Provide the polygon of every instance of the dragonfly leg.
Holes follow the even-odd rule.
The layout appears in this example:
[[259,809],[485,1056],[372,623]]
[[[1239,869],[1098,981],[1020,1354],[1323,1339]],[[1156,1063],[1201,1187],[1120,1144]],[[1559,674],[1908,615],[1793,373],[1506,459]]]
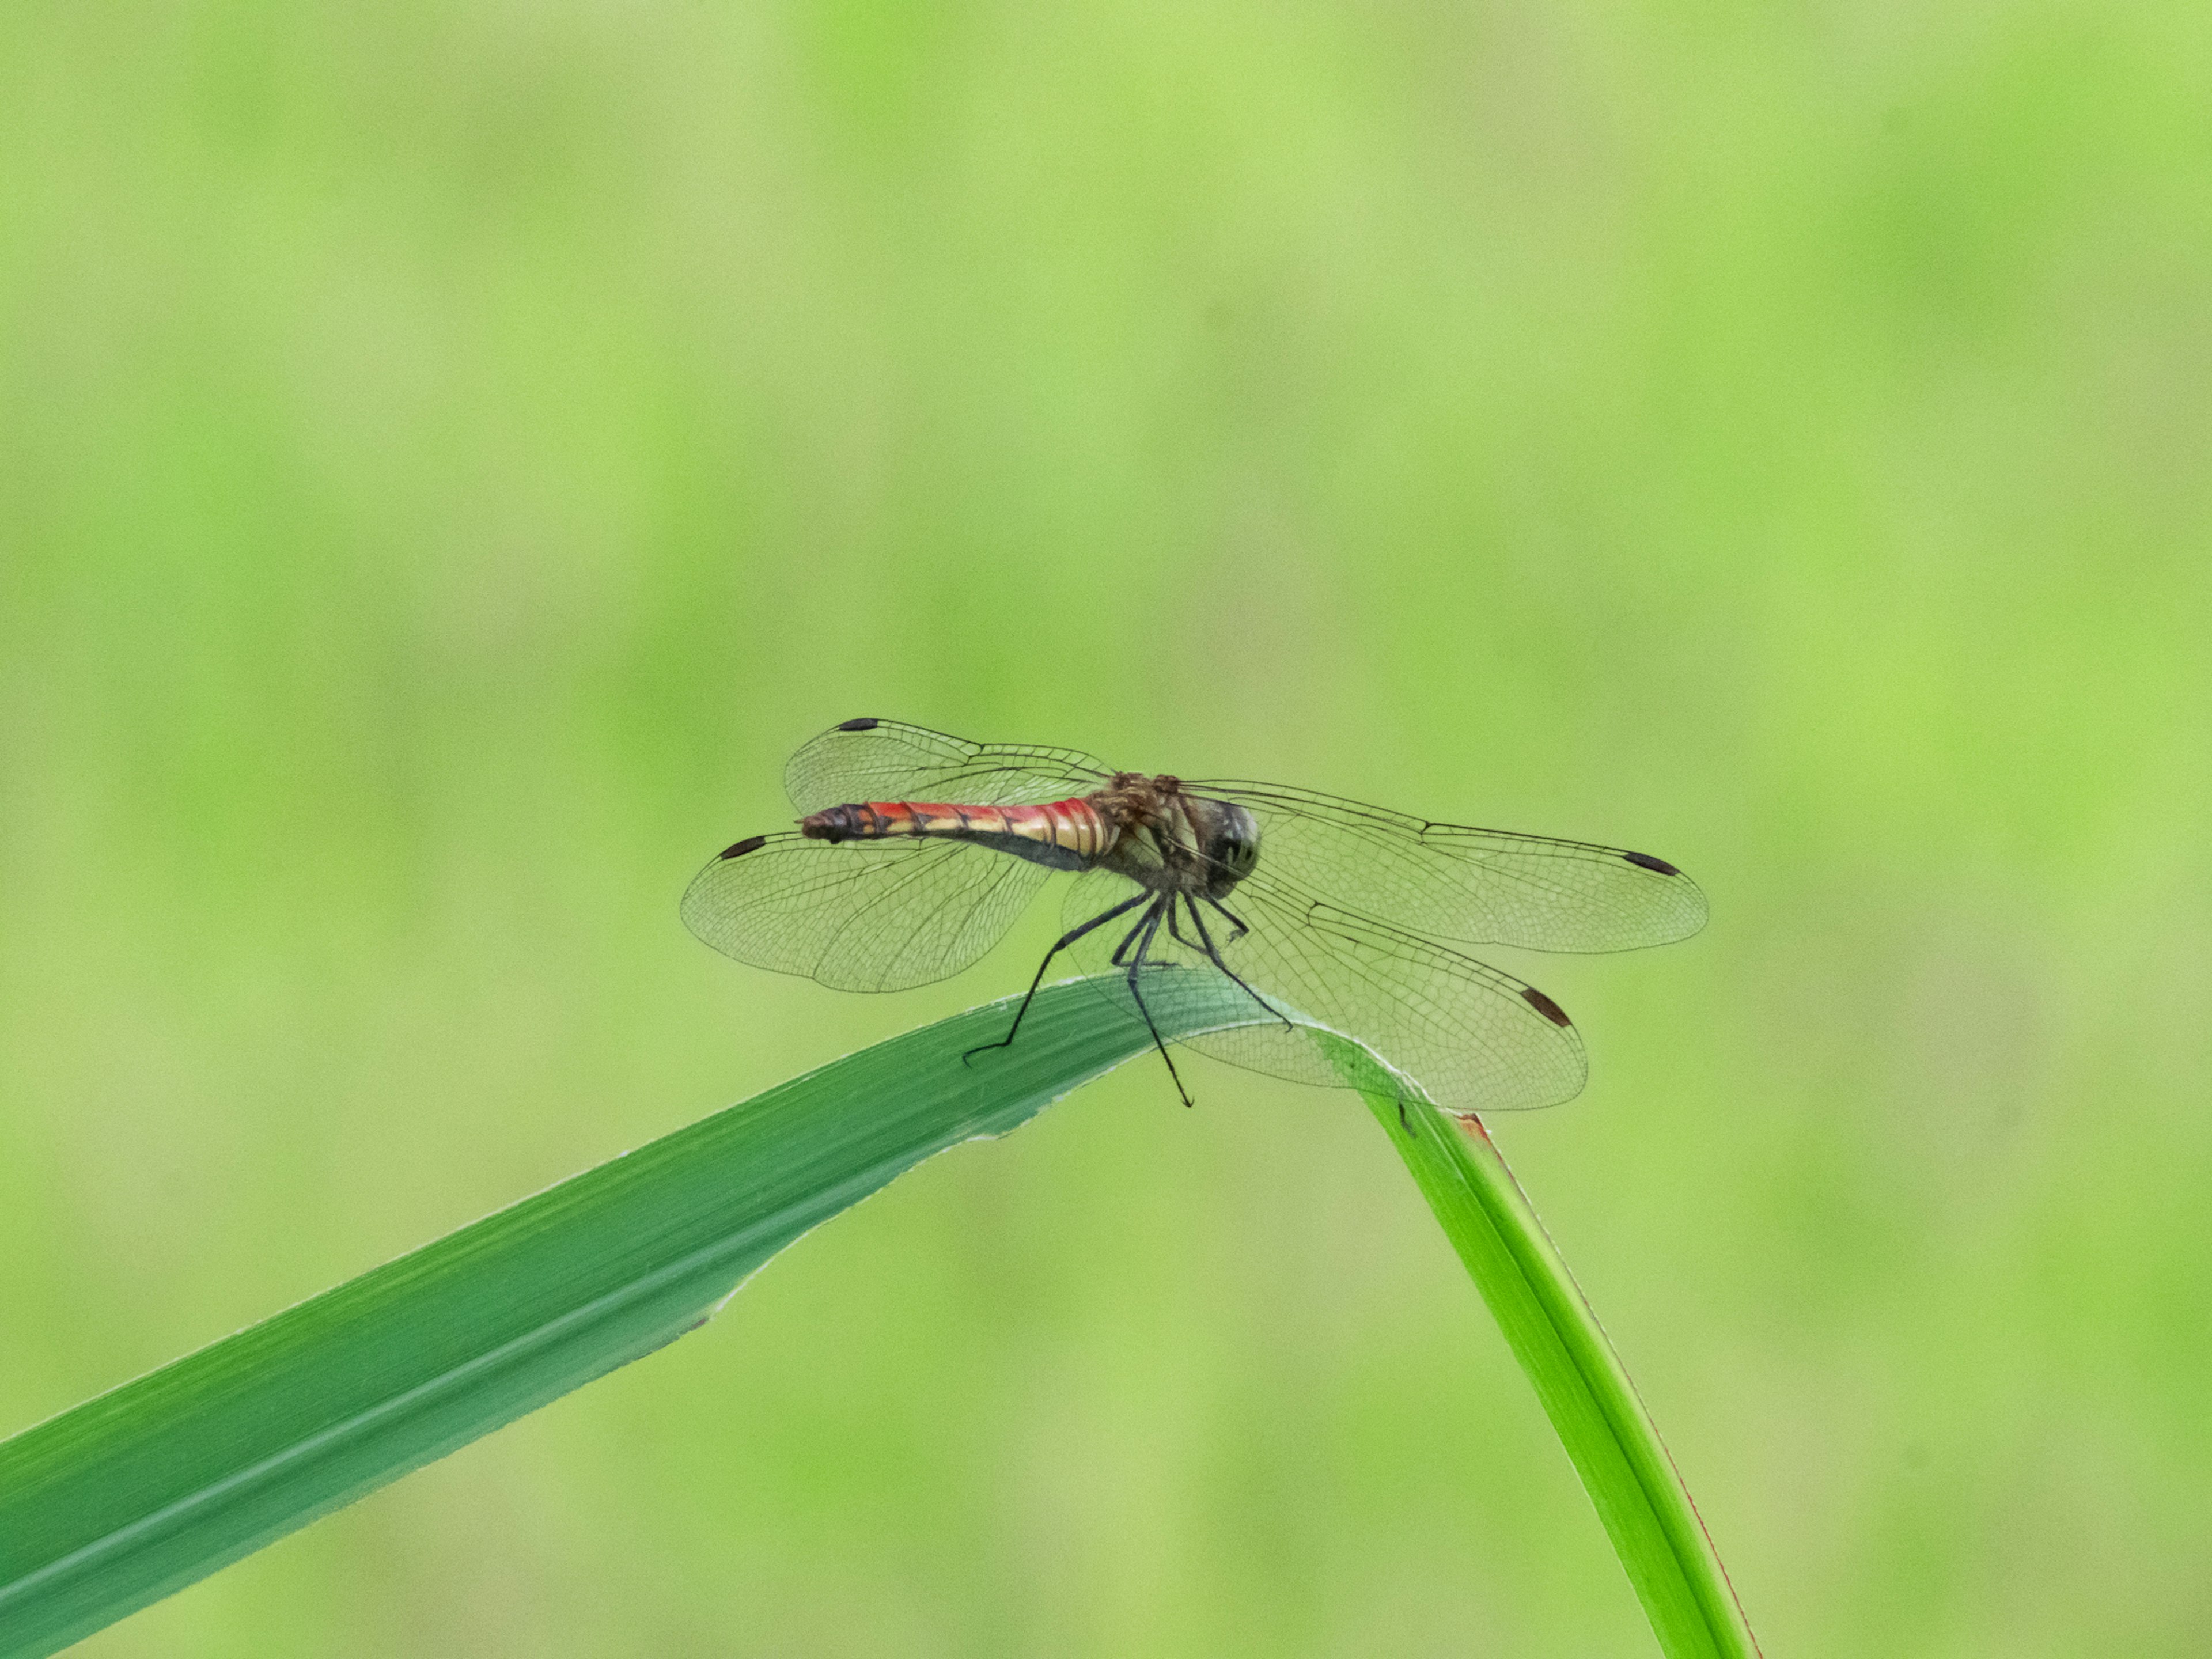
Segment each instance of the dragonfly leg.
[[1140,1012],[1186,1108],[1194,1105],[1138,988],[1139,974],[1146,963],[1146,953],[1164,917],[1168,915],[1172,904],[1171,894],[1161,899],[1147,914],[1142,927],[1142,936],[1128,969],[1127,978],[1131,995]]
[[1125,957],[1136,944],[1139,934],[1144,933],[1147,922],[1153,919],[1150,911],[1140,916],[1115,950],[1110,959],[1111,965],[1119,969],[1126,965]]
[[998,1042],[981,1045],[963,1053],[963,1066],[975,1052],[1011,1046],[1026,1011],[1037,991],[1047,969],[1058,953],[1097,927],[1145,902],[1150,895],[1143,891],[1094,917],[1063,935],[1048,951],[1023,1000],[1006,1036]]
[[[1168,931],[1174,940],[1188,950],[1201,951],[1211,957],[1212,953],[1207,945],[1202,942],[1203,932],[1201,927],[1201,940],[1194,940],[1184,936],[1180,930],[1178,912],[1170,898],[1168,910],[1167,923]],[[1182,895],[1185,903],[1191,906],[1193,919],[1197,920],[1194,904],[1187,893]],[[1169,965],[1162,963],[1151,965]]]
[[[1249,927],[1218,901],[1208,896],[1206,902],[1233,924],[1237,931],[1230,939],[1228,942],[1232,944],[1250,932]],[[1194,902],[1193,908],[1195,912]]]
[[1281,1020],[1287,1030],[1295,1029],[1292,1023],[1270,1005],[1225,963],[1212,939],[1194,899],[1186,892],[1184,898],[1206,955],[1218,969],[1271,1015]]

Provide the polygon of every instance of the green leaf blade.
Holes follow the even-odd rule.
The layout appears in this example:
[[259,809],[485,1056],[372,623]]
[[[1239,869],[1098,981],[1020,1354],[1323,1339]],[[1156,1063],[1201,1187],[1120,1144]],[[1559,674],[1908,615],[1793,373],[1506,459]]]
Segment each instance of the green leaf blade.
[[[1144,1027],[1097,988],[1071,981],[1040,991],[1017,1045],[961,1063],[962,1052],[1004,1035],[1012,1004],[988,1004],[836,1061],[578,1176],[0,1443],[0,1655],[50,1653],[686,1332],[775,1253],[915,1164],[956,1143],[1006,1133],[1058,1097],[1150,1046]],[[1169,1037],[1246,1018],[1194,979],[1146,999]]]
[[1504,1335],[1578,1474],[1668,1659],[1756,1659],[1759,1650],[1713,1544],[1628,1374],[1526,1195],[1480,1123],[1425,1109],[1402,1109],[1394,1082],[1366,1052],[1339,1039],[1333,1041],[1338,1066],[1384,1127]]
[[[975,1009],[839,1060],[602,1164],[0,1443],[0,1655],[46,1655],[698,1326],[755,1270],[807,1231],[949,1146],[1007,1133],[1073,1089],[1152,1046],[1118,986],[1068,981],[1039,993],[1018,1045],[963,1064],[963,1053],[1004,1033],[1012,1000]],[[1424,1107],[1401,1111],[1397,1084],[1363,1049],[1318,1031],[1387,1129],[1477,1283],[1551,1417],[1669,1656],[1757,1653],[1711,1544],[1612,1348],[1487,1135]],[[1252,1021],[1253,1003],[1217,975],[1164,976],[1146,998],[1161,1032],[1172,1039]]]

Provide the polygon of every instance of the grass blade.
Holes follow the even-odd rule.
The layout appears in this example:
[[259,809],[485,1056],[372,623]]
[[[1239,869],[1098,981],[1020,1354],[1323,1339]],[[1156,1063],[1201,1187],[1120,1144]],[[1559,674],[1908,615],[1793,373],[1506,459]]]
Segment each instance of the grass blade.
[[[1004,1034],[1011,1005],[989,1004],[853,1054],[603,1164],[0,1443],[0,1655],[48,1654],[698,1326],[748,1275],[804,1233],[941,1149],[1013,1129],[1059,1097],[1150,1046],[1126,1006],[1073,981],[1041,991],[1015,1046],[962,1066],[961,1052]],[[1250,1018],[1195,975],[1147,994],[1169,1036]]]
[[1395,1089],[1366,1052],[1334,1039],[1338,1065],[1385,1128],[1472,1277],[1539,1397],[1600,1516],[1668,1659],[1752,1659],[1759,1650],[1717,1553],[1627,1373],[1525,1194],[1480,1123],[1426,1109],[1401,1110]]
[[[0,1656],[46,1655],[698,1326],[750,1273],[806,1231],[946,1146],[1012,1130],[1059,1097],[1150,1046],[1124,1002],[1072,982],[1040,992],[1016,1047],[963,1067],[960,1053],[1002,1032],[1011,1003],[990,1004],[854,1054],[582,1174],[0,1443]],[[1669,1656],[1756,1653],[1718,1563],[1617,1359],[1487,1137],[1427,1109],[1401,1115],[1392,1085],[1364,1052],[1333,1039],[1346,1076],[1385,1123],[1539,1391]],[[1249,1022],[1252,1005],[1216,976],[1164,977],[1146,1000],[1170,1037]]]

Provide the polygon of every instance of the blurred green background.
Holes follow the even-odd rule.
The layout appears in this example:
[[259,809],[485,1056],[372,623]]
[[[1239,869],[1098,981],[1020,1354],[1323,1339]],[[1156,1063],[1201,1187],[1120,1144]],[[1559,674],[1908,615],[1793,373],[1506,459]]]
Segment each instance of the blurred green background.
[[[781,762],[806,736],[860,713],[1096,751],[1131,768],[1278,777],[1438,817],[1647,847],[1701,879],[1716,919],[1688,945],[1617,958],[1500,957],[1574,1010],[1595,1062],[1586,1096],[1498,1133],[1639,1381],[1771,1655],[2202,1653],[2212,1616],[2212,1204],[2206,732],[2212,727],[2212,14],[2200,5],[1466,6],[252,5],[9,7],[0,27],[0,1431],[26,1425],[548,1182],[842,1052],[1024,982],[1057,907],[955,982],[874,1000],[740,969],[684,933],[675,901],[708,854],[785,820]],[[1193,1113],[1152,1062],[1127,1067],[1003,1144],[958,1151],[801,1244],[699,1334],[96,1638],[93,1655],[1644,1655],[1650,1635],[1556,1441],[1388,1145],[1355,1101],[1193,1062]]]

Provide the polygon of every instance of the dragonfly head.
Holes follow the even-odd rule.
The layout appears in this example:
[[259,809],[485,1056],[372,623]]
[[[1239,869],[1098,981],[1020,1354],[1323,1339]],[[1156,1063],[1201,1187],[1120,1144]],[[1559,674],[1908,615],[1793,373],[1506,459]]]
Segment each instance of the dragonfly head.
[[1255,817],[1243,806],[1218,799],[1188,798],[1208,876],[1208,891],[1216,898],[1224,895],[1255,869],[1259,856],[1260,829]]

